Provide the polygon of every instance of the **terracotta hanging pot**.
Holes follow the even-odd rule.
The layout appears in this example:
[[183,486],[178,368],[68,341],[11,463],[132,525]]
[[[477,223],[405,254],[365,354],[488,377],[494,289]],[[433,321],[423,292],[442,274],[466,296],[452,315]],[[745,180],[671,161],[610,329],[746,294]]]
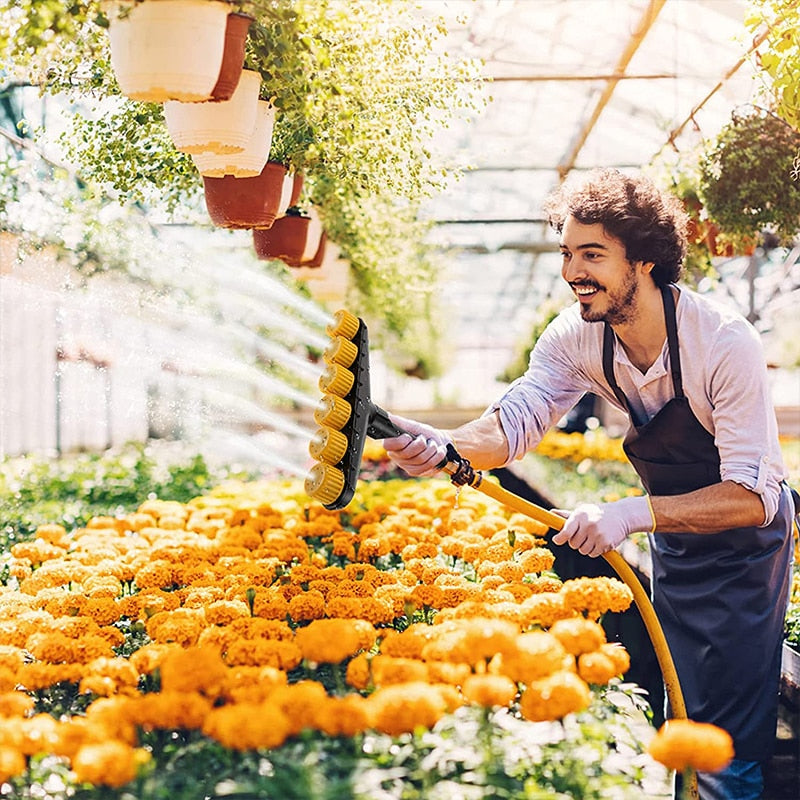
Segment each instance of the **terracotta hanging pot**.
[[186,102],[201,102],[209,99],[219,78],[224,53],[227,21],[231,6],[226,2],[212,2],[208,0],[147,0],[134,4],[111,0],[103,3],[103,9],[108,17],[112,67],[123,94],[132,99],[144,102],[164,102],[171,100]]
[[305,251],[311,219],[309,216],[302,214],[298,211],[291,209],[286,215],[276,220],[268,230],[253,230],[254,247],[258,258],[263,260],[278,259],[282,260],[288,264],[294,263],[299,264]]
[[252,135],[245,149],[238,153],[219,154],[208,152],[193,154],[192,159],[201,175],[211,177],[222,177],[228,174],[238,178],[258,176],[268,160],[276,111],[268,101],[259,99],[256,114],[256,121]]
[[227,18],[224,48],[222,62],[217,82],[211,92],[211,101],[223,101],[230,100],[239,82],[243,69],[245,53],[245,44],[250,25],[254,20],[254,16],[241,12],[230,12]]
[[327,234],[323,231],[319,239],[318,245],[315,253],[309,260],[301,262],[299,266],[314,269],[320,268],[324,262],[327,243]]
[[226,228],[245,229],[262,229],[272,227],[278,212],[286,169],[283,165],[268,161],[258,176],[239,178],[229,175],[218,177],[203,177],[206,206],[212,221],[215,225]]
[[310,266],[318,256],[320,265],[324,254],[324,246],[321,241],[323,234],[322,225],[316,209],[312,208],[308,213],[304,213],[293,206],[286,215],[276,220],[268,230],[254,231],[254,246],[259,259],[279,259],[291,267]]
[[164,112],[167,128],[177,149],[183,152],[193,154],[208,152],[221,154],[241,152],[248,146],[255,128],[261,82],[261,74],[254,70],[243,70],[237,87],[230,101],[190,103],[171,101],[164,103]]

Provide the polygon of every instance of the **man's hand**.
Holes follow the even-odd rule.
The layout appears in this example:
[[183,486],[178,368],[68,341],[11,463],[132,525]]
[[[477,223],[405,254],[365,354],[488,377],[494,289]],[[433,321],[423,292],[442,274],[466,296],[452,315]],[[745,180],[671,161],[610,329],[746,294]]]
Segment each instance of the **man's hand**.
[[642,496],[638,497],[627,497],[611,503],[595,504],[588,503],[580,504],[571,512],[555,509],[553,511],[567,517],[563,529],[553,536],[552,541],[556,544],[567,544],[586,556],[597,557],[618,547],[630,533],[638,531],[653,531],[654,523],[647,497]]
[[410,476],[431,476],[439,472],[438,465],[445,461],[447,445],[453,441],[450,435],[443,431],[390,413],[389,418],[400,428],[407,432],[400,436],[384,439],[383,444],[390,459]]

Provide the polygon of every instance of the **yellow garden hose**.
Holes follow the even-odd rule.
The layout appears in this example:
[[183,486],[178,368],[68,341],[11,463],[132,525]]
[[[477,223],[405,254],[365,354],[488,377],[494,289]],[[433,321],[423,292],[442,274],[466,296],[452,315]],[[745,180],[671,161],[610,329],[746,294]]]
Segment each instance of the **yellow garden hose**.
[[[631,568],[618,552],[612,551],[602,556],[631,590],[637,607],[641,615],[651,641],[660,667],[673,717],[681,719],[686,719],[686,707],[674,663],[665,637],[652,604],[641,583]],[[475,472],[476,480],[469,485],[496,500],[558,531],[564,526],[565,518],[538,506],[512,493],[495,483],[483,480],[481,473]]]

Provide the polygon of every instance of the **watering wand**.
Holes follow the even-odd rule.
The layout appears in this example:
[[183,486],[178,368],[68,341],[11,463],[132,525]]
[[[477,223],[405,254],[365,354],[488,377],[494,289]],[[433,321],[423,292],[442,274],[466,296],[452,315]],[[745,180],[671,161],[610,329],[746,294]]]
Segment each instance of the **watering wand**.
[[[366,437],[381,439],[406,433],[391,421],[387,413],[372,402],[370,396],[368,335],[364,322],[344,309],[336,312],[333,323],[326,328],[331,341],[323,356],[327,367],[318,384],[323,396],[313,416],[319,427],[309,446],[310,455],[317,460],[305,480],[305,491],[331,510],[341,509],[349,503],[355,492]],[[676,670],[664,635],[648,595],[630,566],[615,550],[602,556],[630,588],[651,640],[661,669],[673,717],[686,719],[686,709]],[[512,493],[493,482],[484,480],[481,474],[448,443],[446,456],[437,467],[450,475],[453,483],[459,486],[467,485],[557,531],[563,527],[565,519]]]

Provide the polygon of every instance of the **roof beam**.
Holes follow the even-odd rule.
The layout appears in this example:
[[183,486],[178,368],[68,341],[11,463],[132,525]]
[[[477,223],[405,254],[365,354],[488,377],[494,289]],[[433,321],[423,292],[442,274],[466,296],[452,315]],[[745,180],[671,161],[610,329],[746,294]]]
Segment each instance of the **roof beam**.
[[[606,84],[589,118],[584,124],[580,130],[571,149],[557,166],[560,179],[563,182],[569,172],[573,167],[582,148],[604,109],[610,100],[620,78],[610,78]],[[650,0],[642,18],[636,30],[632,33],[614,70],[614,74],[624,73],[627,67],[653,25],[664,5],[667,0]]]

